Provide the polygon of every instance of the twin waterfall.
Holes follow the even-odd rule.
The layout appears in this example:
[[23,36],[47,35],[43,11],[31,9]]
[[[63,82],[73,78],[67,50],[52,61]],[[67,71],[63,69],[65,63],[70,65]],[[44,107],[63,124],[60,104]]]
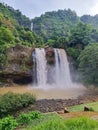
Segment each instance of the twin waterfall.
[[39,88],[49,88],[47,87],[51,88],[54,87],[58,88],[56,87],[63,88],[71,88],[75,85],[72,82],[70,74],[69,64],[67,58],[66,52],[62,49],[54,49],[54,61],[56,61],[52,65],[47,63],[47,61],[45,49],[43,49],[35,48],[35,51],[33,53],[33,64],[34,62],[33,71],[34,75],[33,80],[33,84]]

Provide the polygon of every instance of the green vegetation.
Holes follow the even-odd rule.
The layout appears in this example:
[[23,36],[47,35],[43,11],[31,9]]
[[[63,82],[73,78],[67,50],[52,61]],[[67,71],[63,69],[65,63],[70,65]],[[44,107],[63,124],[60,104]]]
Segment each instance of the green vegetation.
[[47,12],[43,15],[40,16],[42,17],[37,17],[31,21],[33,21],[34,28],[34,32],[35,32],[41,36],[45,39],[50,38],[54,36],[67,36],[70,28],[71,28],[76,25],[79,21],[79,18],[73,10],[72,12],[69,8],[68,10],[64,9],[66,10],[59,10],[56,12],[57,11]]
[[3,15],[4,14],[5,17],[9,17],[13,19],[16,19],[18,21],[19,25],[23,26],[27,28],[30,28],[31,24],[31,22],[29,18],[28,19],[25,15],[21,15],[23,14],[18,10],[15,10],[11,7],[6,4],[4,4],[0,3],[0,11]]
[[69,37],[70,45],[76,47],[76,48],[85,49],[83,48],[91,42],[90,32],[91,34],[91,27],[88,25],[80,22],[80,23],[77,24],[76,27],[75,26],[72,30],[71,28],[71,33]]
[[79,61],[79,69],[81,76],[82,81],[87,84],[91,84],[98,85],[98,72],[97,74],[98,66],[98,43],[95,44],[95,43],[88,45],[81,53],[78,59]]
[[0,95],[0,117],[3,117],[9,114],[11,114],[11,113],[16,111],[25,107],[27,107],[31,104],[34,104],[35,102],[35,97],[32,95],[28,93],[20,94],[9,93],[11,92],[4,94],[5,95]]
[[82,50],[74,47],[69,47],[65,50],[67,50],[68,55],[71,55],[69,56],[73,58],[73,63],[76,68],[78,68],[78,64],[79,64],[78,58]]
[[9,117],[6,117],[0,120],[0,130],[15,130],[15,129],[18,125],[17,121],[11,116],[7,116]]
[[9,116],[1,119],[0,122],[0,130],[15,130],[16,127],[22,124],[22,125],[26,124],[25,125],[29,123],[31,123],[31,121],[35,120],[39,118],[40,118],[41,114],[41,113],[37,111],[33,111],[27,114],[23,114],[23,112],[18,118],[17,116],[17,120],[16,118],[15,120],[13,116]]
[[96,16],[84,15],[80,18],[82,22],[83,21],[85,23],[93,25],[95,28],[98,28],[98,14],[94,15]]
[[[46,118],[46,122],[45,120],[44,123],[42,119],[39,120],[42,122],[37,124],[37,121],[35,126],[34,124],[33,127],[31,124],[29,125],[25,128],[22,130],[33,130],[31,129],[36,130],[96,130],[98,128],[98,124],[97,122],[86,117],[82,117],[73,119],[64,120],[64,119],[59,117],[58,115],[58,118],[56,114],[55,119],[52,118],[53,115],[52,114],[50,119]],[[47,118],[49,115],[46,115]]]
[[58,120],[62,120],[63,122],[63,119],[55,113],[51,113],[49,114],[42,114],[40,117],[40,118],[33,120],[32,123],[27,124],[23,129],[24,130],[28,130],[34,128],[35,126],[39,126],[52,120],[53,121],[57,119]]
[[85,105],[86,106],[89,108],[91,108],[95,111],[98,111],[98,102],[93,102],[91,103],[87,103],[79,105],[74,106],[70,108],[71,113],[72,112],[83,111]]
[[21,124],[27,124],[31,122],[31,121],[35,119],[39,119],[41,117],[41,113],[38,111],[34,111],[30,112],[28,114],[22,113],[21,113],[18,119],[18,122]]
[[0,130],[14,130],[16,128],[21,127],[21,130],[47,130],[45,129],[50,130],[94,130],[98,129],[98,122],[94,120],[87,117],[80,117],[72,119],[66,119],[66,120],[58,115],[59,114],[54,113],[48,114],[41,114],[40,112],[36,111],[32,111],[27,114],[23,113],[19,114],[21,115],[15,119],[14,120],[13,116],[9,116],[1,119],[0,122]]
[[70,119],[65,122],[65,124],[67,127],[67,129],[65,130],[94,130],[98,129],[98,122],[94,121],[95,120],[90,119],[87,117],[81,117],[74,119]]

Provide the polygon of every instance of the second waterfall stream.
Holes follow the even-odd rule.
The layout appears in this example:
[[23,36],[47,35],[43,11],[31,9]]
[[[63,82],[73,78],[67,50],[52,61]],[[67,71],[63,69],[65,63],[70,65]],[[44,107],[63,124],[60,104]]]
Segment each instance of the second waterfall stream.
[[67,59],[67,55],[64,49],[54,49],[54,59],[55,63],[53,65],[49,65],[47,62],[45,49],[41,48],[42,49],[38,48],[35,48],[35,51],[33,53],[33,76],[34,74],[33,78],[33,82],[34,86],[37,86],[39,88],[45,88],[49,87],[52,88],[56,87],[57,89],[57,87],[65,89],[63,88],[73,88],[75,85],[72,81],[70,72],[69,63]]

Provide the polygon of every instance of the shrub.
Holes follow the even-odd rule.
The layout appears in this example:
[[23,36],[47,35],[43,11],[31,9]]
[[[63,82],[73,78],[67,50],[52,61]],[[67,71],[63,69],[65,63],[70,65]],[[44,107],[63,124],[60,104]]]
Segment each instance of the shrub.
[[40,118],[41,117],[41,113],[38,111],[33,111],[29,113],[30,118],[33,119]]
[[0,117],[3,117],[15,111],[24,107],[26,107],[30,105],[30,104],[34,104],[35,100],[35,97],[32,95],[28,93],[22,94],[18,94],[10,93],[10,92],[5,94],[1,96],[0,97]]
[[31,120],[30,116],[28,114],[22,113],[21,114],[19,117],[18,123],[19,122],[21,124],[26,124],[30,122]]
[[67,51],[70,56],[75,60],[77,60],[77,59],[80,54],[81,50],[80,49],[76,49],[76,48],[69,47],[68,49],[67,47]]
[[30,122],[35,119],[40,118],[41,114],[41,113],[37,111],[34,111],[30,112],[28,114],[22,113],[21,114],[19,117],[19,118],[18,122],[22,124],[26,124]]
[[90,106],[89,111],[93,111],[95,110],[91,107]]
[[11,116],[9,116],[0,120],[0,130],[14,130],[18,125],[17,121]]
[[21,95],[21,100],[23,108],[24,107],[28,106],[29,104],[33,104],[35,101],[35,97],[32,95],[28,93],[25,93]]

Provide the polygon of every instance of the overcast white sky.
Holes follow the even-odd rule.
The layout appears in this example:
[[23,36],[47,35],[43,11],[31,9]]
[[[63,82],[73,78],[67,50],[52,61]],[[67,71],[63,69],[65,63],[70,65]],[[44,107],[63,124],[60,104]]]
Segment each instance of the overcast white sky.
[[76,11],[76,13],[80,16],[84,14],[88,14],[93,15],[98,14],[98,0],[0,0],[0,2],[3,2],[11,6],[12,7],[16,8],[14,9],[20,9],[18,10],[22,11],[22,13],[31,18],[33,18],[41,15],[42,14],[43,14],[48,11],[51,11],[61,9],[66,9],[70,8],[72,10]]

